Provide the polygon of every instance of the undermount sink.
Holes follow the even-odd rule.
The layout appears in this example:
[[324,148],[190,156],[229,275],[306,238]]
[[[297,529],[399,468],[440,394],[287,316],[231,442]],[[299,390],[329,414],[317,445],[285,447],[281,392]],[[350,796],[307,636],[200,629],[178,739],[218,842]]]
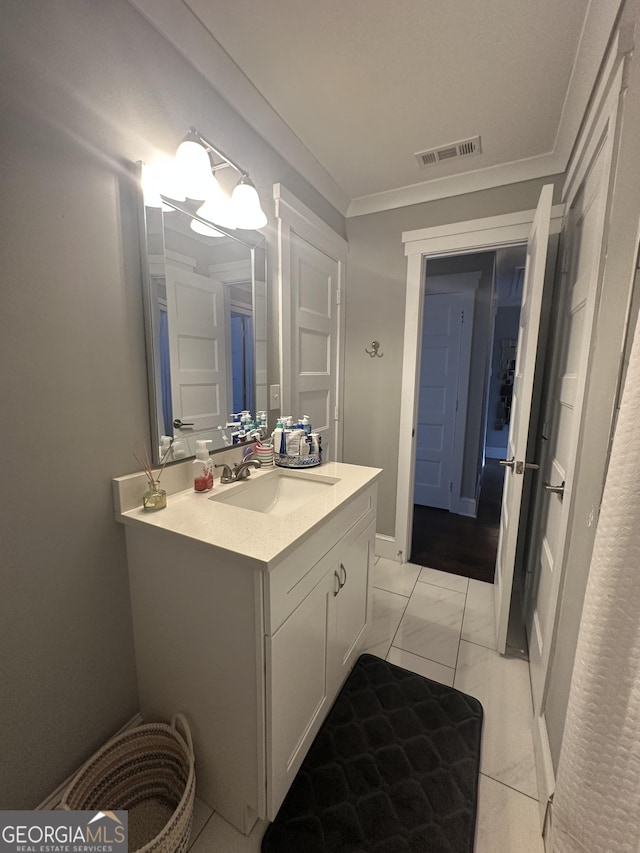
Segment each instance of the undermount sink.
[[314,499],[334,486],[340,479],[280,470],[245,481],[209,498],[210,500],[265,514],[276,516],[285,516],[293,512],[302,505]]

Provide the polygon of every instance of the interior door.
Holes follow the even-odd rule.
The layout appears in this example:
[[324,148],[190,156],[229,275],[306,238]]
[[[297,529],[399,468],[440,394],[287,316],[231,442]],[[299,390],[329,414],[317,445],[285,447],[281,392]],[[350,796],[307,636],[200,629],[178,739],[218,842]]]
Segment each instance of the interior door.
[[497,650],[505,653],[517,545],[520,529],[520,514],[527,455],[534,375],[535,371],[552,203],[553,185],[545,185],[542,190],[528,240],[522,302],[520,314],[518,341],[507,452],[507,459],[502,461],[506,467],[494,585]]
[[[166,264],[166,275],[172,398],[175,438],[184,441],[190,454],[195,453],[195,440],[211,438],[218,427],[225,425],[229,411],[227,380],[227,346],[223,283],[216,280]],[[186,426],[176,426],[176,420]]]
[[607,182],[611,155],[610,145],[602,144],[595,153],[591,164],[570,206],[566,233],[565,294],[554,356],[555,378],[552,396],[545,414],[544,437],[547,445],[542,478],[548,485],[540,491],[538,508],[539,531],[535,570],[537,589],[528,618],[528,629],[532,691],[536,712],[541,710],[545,678],[551,650],[555,615],[572,505],[573,482],[578,461],[582,412],[589,366],[589,349],[595,321]]
[[464,297],[462,293],[425,293],[417,427],[414,493],[414,504],[450,509],[451,493],[451,473],[457,403],[460,349],[462,333]]
[[323,450],[323,460],[336,460],[337,384],[337,361],[339,326],[338,314],[339,304],[339,266],[338,262],[292,231],[291,236],[290,296],[293,326],[291,337],[291,402],[293,410],[282,413],[297,418],[308,414],[314,431],[320,434]]

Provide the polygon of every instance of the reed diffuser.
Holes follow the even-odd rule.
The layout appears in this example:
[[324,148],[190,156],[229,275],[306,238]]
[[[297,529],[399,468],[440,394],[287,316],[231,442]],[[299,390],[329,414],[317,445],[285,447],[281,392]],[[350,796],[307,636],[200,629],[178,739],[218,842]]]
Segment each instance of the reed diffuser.
[[166,507],[167,499],[166,491],[159,486],[161,476],[171,451],[171,445],[169,445],[161,459],[160,467],[158,471],[154,473],[146,448],[142,460],[134,453],[134,457],[146,475],[148,482],[148,487],[142,497],[144,511],[156,511]]

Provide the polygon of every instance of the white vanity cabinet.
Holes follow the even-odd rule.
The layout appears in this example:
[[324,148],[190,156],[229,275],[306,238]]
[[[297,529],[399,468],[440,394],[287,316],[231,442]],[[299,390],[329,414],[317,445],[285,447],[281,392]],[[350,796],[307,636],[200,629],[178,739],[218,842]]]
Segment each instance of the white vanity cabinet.
[[[197,795],[242,832],[248,833],[258,817],[274,818],[303,759],[364,644],[371,613],[371,576],[374,554],[377,469],[330,463],[321,469],[340,480],[340,487],[306,520],[302,511],[291,518],[264,519],[261,514],[216,503],[191,492],[169,497],[167,509],[148,515],[137,509],[116,513],[125,524],[140,707],[144,720],[168,720],[177,711],[184,711],[192,725],[196,756]],[[237,549],[230,549],[231,526],[236,525]]]
[[272,635],[267,635],[265,642],[267,698],[266,713],[267,752],[267,816],[271,818],[275,815],[320,726],[362,647],[371,603],[369,591],[375,527],[365,515],[329,552],[314,568],[316,584]]

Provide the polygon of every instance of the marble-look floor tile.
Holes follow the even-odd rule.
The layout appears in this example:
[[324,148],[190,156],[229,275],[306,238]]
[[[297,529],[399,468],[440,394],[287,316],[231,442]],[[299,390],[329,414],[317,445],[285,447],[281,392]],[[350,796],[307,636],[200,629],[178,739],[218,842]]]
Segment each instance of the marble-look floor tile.
[[200,799],[196,796],[194,803],[192,826],[189,848],[190,850],[200,833],[213,814],[213,810]]
[[423,567],[417,580],[462,593],[466,593],[469,581],[467,578],[450,573],[427,567]]
[[494,585],[471,579],[469,582],[462,626],[462,639],[482,645],[492,649],[496,649],[496,637],[494,603]]
[[420,572],[420,567],[409,563],[401,563],[385,558],[379,558],[373,569],[373,585],[381,589],[406,596],[410,596]]
[[460,646],[454,681],[454,687],[480,700],[484,709],[481,761],[482,772],[531,797],[537,798],[537,787],[534,760],[532,734],[532,704],[529,680],[528,663],[521,659],[501,657],[496,651],[462,640]]
[[424,583],[417,583],[398,629],[394,642],[397,647],[450,667],[455,667],[458,650],[465,598],[465,594]]
[[191,849],[192,853],[260,853],[262,838],[270,822],[259,820],[256,824],[249,835],[245,836],[227,822],[215,812],[202,831]]
[[544,849],[539,820],[538,802],[482,774],[480,774],[478,808],[474,853],[544,853]]
[[379,589],[373,587],[373,597],[372,618],[368,630],[363,651],[385,658],[388,652],[401,620],[409,599],[405,596]]
[[451,668],[396,647],[392,646],[387,655],[387,661],[392,663],[442,684],[453,686],[455,670]]

